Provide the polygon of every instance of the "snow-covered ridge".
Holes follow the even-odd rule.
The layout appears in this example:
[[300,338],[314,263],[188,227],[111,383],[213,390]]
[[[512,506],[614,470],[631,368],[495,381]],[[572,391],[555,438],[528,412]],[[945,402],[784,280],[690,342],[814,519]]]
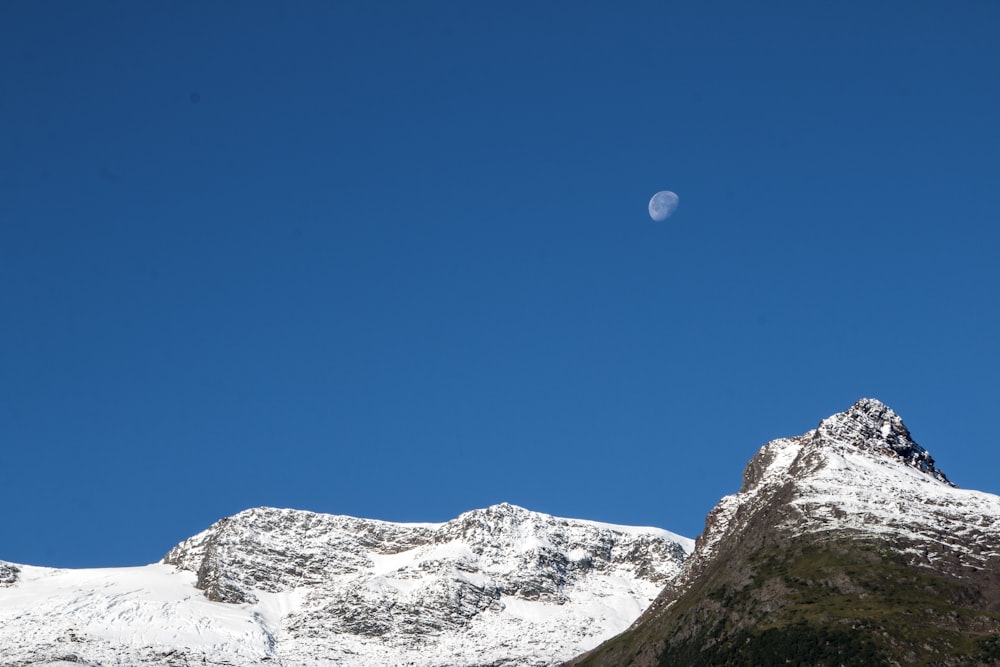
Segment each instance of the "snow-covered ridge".
[[26,566],[0,566],[0,586],[10,570],[8,589],[0,588],[0,664],[41,664],[59,659],[102,665],[174,664],[293,665],[551,665],[590,648],[627,627],[678,571],[693,542],[660,529],[646,529],[559,518],[504,504],[467,513],[441,524],[404,524],[273,508],[255,508],[220,521],[171,550],[161,563],[140,568],[96,570],[56,570]]

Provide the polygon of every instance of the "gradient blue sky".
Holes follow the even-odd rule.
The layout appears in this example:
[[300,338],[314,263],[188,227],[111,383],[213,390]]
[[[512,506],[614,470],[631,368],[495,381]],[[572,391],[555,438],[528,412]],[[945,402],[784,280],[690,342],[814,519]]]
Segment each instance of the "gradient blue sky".
[[[557,515],[662,527],[694,537],[717,499],[738,489],[744,462],[768,439],[804,432],[865,395],[888,402],[958,485],[1000,493],[1000,449],[996,434],[1000,365],[1000,5],[995,2],[767,3],[720,2],[284,3],[22,2],[0,3],[0,507],[0,559],[41,565],[104,566],[147,563],[220,517],[254,506],[271,505],[402,521],[437,521],[503,500]],[[662,188],[678,192],[681,207],[665,224],[649,220],[647,198]]]

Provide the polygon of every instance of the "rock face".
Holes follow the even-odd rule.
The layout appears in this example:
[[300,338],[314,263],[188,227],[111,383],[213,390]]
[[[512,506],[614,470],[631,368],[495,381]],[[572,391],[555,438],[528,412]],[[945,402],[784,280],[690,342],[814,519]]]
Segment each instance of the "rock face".
[[256,665],[555,665],[627,628],[679,570],[694,542],[656,528],[634,528],[558,518],[504,504],[466,513],[444,524],[402,524],[273,508],[252,509],[220,521],[171,550],[159,565],[113,570],[63,571],[25,566],[14,589],[21,598],[0,599],[0,647],[14,647],[0,659],[0,665],[44,663],[59,658],[85,664]]
[[874,399],[863,399],[844,412],[823,420],[816,429],[798,437],[768,442],[747,465],[740,493],[722,499],[709,515],[692,557],[640,619],[626,632],[572,663],[584,665],[749,665],[781,664],[836,665],[959,665],[1000,664],[1000,496],[955,488],[924,448],[914,442],[899,416]]
[[18,567],[8,563],[0,561],[0,587],[12,586],[16,582],[19,571]]
[[813,438],[821,447],[826,443],[835,447],[851,447],[861,451],[866,451],[878,456],[890,458],[921,471],[940,481],[952,486],[943,472],[936,468],[933,459],[925,449],[913,441],[901,418],[887,406],[875,399],[863,398],[848,410],[822,421],[814,432]]

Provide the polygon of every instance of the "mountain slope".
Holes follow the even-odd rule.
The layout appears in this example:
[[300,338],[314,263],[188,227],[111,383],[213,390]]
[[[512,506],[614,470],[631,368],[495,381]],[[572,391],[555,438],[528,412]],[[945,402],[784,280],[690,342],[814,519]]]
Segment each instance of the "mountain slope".
[[740,493],[724,498],[711,512],[693,555],[648,611],[626,632],[572,663],[583,665],[761,665],[785,663],[815,665],[955,665],[1000,664],[1000,496],[954,488],[926,450],[913,441],[899,416],[877,400],[862,399],[848,410],[822,421],[816,429],[798,437],[776,440],[764,446],[747,465]]
[[659,529],[626,527],[557,518],[505,504],[466,513],[444,524],[403,524],[269,508],[252,509],[222,520],[171,550],[161,563],[138,568],[59,570],[0,563],[0,665],[86,664],[95,665],[551,665],[591,647],[629,626],[680,567],[694,542]]

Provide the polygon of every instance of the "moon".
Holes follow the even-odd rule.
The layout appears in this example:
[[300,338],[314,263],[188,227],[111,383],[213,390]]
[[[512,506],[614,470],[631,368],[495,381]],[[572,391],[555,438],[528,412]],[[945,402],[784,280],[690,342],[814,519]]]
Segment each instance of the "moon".
[[653,195],[649,202],[648,207],[649,215],[653,220],[658,222],[663,221],[672,215],[678,206],[679,198],[677,194],[668,190],[660,191]]

